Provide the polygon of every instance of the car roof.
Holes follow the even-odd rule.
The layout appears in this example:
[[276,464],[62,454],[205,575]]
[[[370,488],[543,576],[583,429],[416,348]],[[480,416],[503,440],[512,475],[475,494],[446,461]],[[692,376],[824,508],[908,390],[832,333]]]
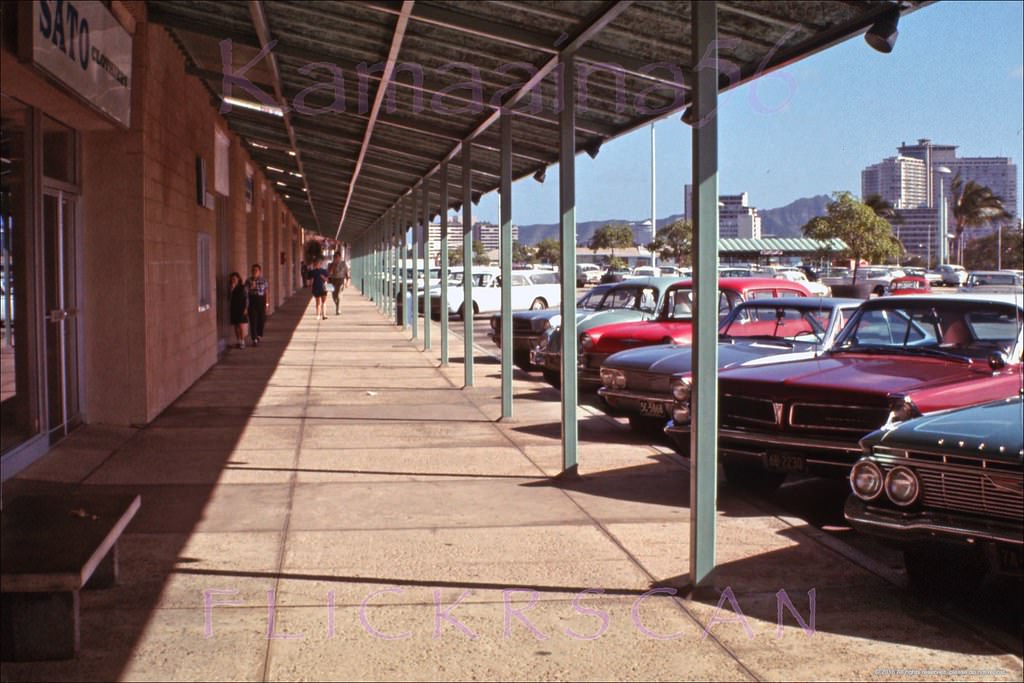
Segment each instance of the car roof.
[[[758,287],[773,288],[791,288],[794,286],[804,286],[799,283],[781,278],[759,277],[726,277],[719,279],[719,287],[741,290]],[[692,286],[693,282],[691,277],[684,279],[677,279],[676,281],[682,284]]]
[[1016,296],[1011,293],[986,293],[982,294],[962,293],[952,294],[927,294],[898,297],[882,297],[866,300],[863,305],[866,308],[883,308],[888,305],[899,306],[922,306],[929,303],[971,302],[995,304],[1013,304],[1019,309],[1024,310],[1024,303],[1021,296]]
[[667,287],[678,282],[684,281],[686,279],[676,276],[651,276],[647,277],[641,277],[624,280],[618,283],[613,283],[611,287],[616,288],[620,287],[643,286],[655,286],[661,288]]
[[863,303],[863,299],[832,297],[780,297],[776,298],[752,299],[743,302],[737,305],[745,308],[758,307],[788,306],[798,308],[812,310],[823,308],[842,307],[847,306],[856,307]]

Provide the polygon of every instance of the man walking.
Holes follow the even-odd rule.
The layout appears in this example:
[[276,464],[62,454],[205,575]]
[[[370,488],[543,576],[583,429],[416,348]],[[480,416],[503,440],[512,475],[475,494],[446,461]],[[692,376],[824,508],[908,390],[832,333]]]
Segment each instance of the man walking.
[[347,286],[349,279],[349,271],[346,262],[342,260],[340,250],[336,251],[328,269],[328,278],[333,288],[332,292],[332,296],[336,309],[336,315],[340,315],[340,296],[343,289]]

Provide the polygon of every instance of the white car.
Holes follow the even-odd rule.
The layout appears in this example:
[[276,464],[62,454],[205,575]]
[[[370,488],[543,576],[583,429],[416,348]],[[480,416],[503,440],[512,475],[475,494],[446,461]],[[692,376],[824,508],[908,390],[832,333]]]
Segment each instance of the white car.
[[790,281],[799,282],[810,291],[812,295],[819,296],[831,296],[831,288],[823,283],[810,281],[802,271],[786,269],[776,271],[776,277],[782,279],[786,279]]
[[950,286],[961,286],[965,284],[968,278],[968,274],[966,270],[963,266],[952,264],[944,264],[940,266],[939,271],[942,275],[943,284]]
[[[560,306],[561,302],[561,287],[558,274],[550,271],[518,270],[512,272],[511,278],[512,310],[536,310]],[[473,284],[472,314],[500,312],[502,286],[500,269],[491,267],[477,267],[472,270]],[[462,316],[464,311],[464,291],[461,285],[448,286],[448,314]],[[432,313],[439,317],[440,309],[440,288],[432,289]],[[418,308],[423,309],[422,296]]]

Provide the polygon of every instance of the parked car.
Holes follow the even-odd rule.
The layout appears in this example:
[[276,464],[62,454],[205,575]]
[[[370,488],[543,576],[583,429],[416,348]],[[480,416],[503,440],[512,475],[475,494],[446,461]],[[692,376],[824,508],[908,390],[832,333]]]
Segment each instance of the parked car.
[[1024,284],[1024,278],[1012,271],[970,271],[964,286],[964,291],[979,292],[993,292],[1020,293]]
[[[828,349],[845,323],[863,301],[855,299],[836,299],[820,297],[800,297],[746,301],[735,307],[719,328],[718,369],[742,365],[764,365],[811,358]],[[612,414],[628,417],[630,426],[636,431],[661,430],[672,415],[674,400],[672,391],[675,385],[690,383],[693,347],[669,344],[627,350],[608,356],[600,370],[602,386],[598,391]],[[679,415],[675,425],[681,426],[688,421]]]
[[959,287],[966,283],[968,275],[967,272],[963,266],[952,264],[944,264],[940,266],[939,271],[942,274],[943,284],[947,286],[952,286]]
[[[780,485],[790,471],[845,477],[861,453],[857,441],[874,430],[921,415],[1015,395],[1021,384],[1024,306],[1010,297],[959,295],[874,298],[863,303],[829,352],[815,359],[767,367],[736,367],[719,373],[719,456],[729,480],[768,491]],[[680,447],[689,443],[689,434],[670,424],[665,430]],[[676,410],[689,408],[689,397],[677,398]]]
[[655,277],[660,275],[660,272],[658,268],[650,266],[638,266],[632,270],[627,279],[631,279],[641,277]]
[[932,292],[931,288],[927,279],[921,276],[908,276],[910,275],[899,278],[894,278],[886,292],[889,295],[899,295],[928,294]]
[[[513,310],[544,309],[561,304],[561,289],[557,273],[546,271],[518,270],[512,272],[511,286]],[[502,285],[500,269],[491,267],[481,267],[472,269],[474,283],[471,315],[499,311],[501,307],[501,291]],[[464,316],[464,290],[461,285],[448,287],[448,302],[449,314]],[[431,291],[432,316],[440,318],[440,288]],[[419,311],[423,311],[424,304],[422,295],[419,300]]]
[[[633,279],[614,284],[597,311],[577,312],[576,324],[578,338],[592,328],[610,323],[649,320],[655,318],[667,290],[676,283],[681,282],[680,278],[661,277]],[[558,388],[561,380],[561,331],[559,322],[544,333],[531,353],[531,363],[542,368],[545,381]]]
[[602,271],[598,265],[590,263],[579,263],[576,267],[576,284],[579,289],[589,284],[596,284],[600,283]]
[[902,547],[909,580],[920,588],[948,592],[968,590],[978,584],[988,572],[1024,575],[1024,401],[1018,396],[910,420],[891,429],[875,431],[860,441],[864,456],[851,468],[850,481],[853,494],[846,502],[845,516],[854,529]]
[[[513,361],[524,370],[532,367],[530,352],[538,343],[546,330],[560,324],[561,314],[560,308],[551,308],[512,312],[513,330]],[[602,310],[607,294],[616,286],[612,285],[597,285],[577,300],[577,311],[590,312]],[[499,311],[490,316],[491,340],[501,349],[502,316]],[[611,297],[607,305],[612,306],[616,301],[615,297]]]
[[795,269],[783,269],[776,272],[776,277],[789,280],[793,282],[798,282],[804,286],[813,296],[831,296],[831,288],[827,285],[823,283],[815,281],[811,282],[803,271]]
[[[870,285],[870,293],[879,296],[883,295],[893,279],[904,276],[905,272],[898,267],[880,266],[862,266],[856,270],[856,284]],[[853,279],[854,271],[844,269],[834,271],[831,275],[821,278],[822,283],[831,287],[854,284]]]
[[628,278],[632,274],[631,270],[627,268],[621,269],[609,269],[602,274],[600,281],[601,284],[608,284],[620,282]]
[[[608,355],[631,348],[668,343],[689,344],[691,339],[693,293],[691,280],[683,280],[671,286],[662,302],[657,319],[594,327],[581,334],[579,344],[579,387],[595,390],[601,385],[600,369]],[[719,319],[723,320],[736,305],[748,299],[773,298],[788,296],[809,296],[807,289],[798,283],[772,278],[724,278],[719,281]]]

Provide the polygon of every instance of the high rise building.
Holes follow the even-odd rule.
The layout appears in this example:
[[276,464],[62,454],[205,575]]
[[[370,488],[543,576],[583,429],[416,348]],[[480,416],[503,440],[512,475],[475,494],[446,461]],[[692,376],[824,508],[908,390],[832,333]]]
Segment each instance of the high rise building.
[[[756,208],[748,206],[748,193],[744,192],[739,194],[719,196],[719,232],[720,238],[736,238],[761,239],[761,218]],[[692,221],[692,185],[686,184],[684,188],[684,218]]]
[[[473,225],[473,239],[482,242],[485,248],[489,251],[500,249],[500,226],[498,225],[485,222],[480,222]],[[513,224],[512,227],[512,242],[518,241],[518,226]]]
[[[926,258],[930,252],[933,261],[937,259],[939,186],[941,181],[944,196],[949,201],[953,179],[959,175],[963,182],[972,181],[985,186],[1003,200],[1004,208],[1014,217],[1017,213],[1017,168],[1008,157],[957,157],[957,146],[936,144],[924,137],[911,146],[904,143],[898,148],[898,155],[869,166],[861,172],[862,198],[876,193],[895,207],[897,218],[893,226],[909,254]],[[952,230],[951,211],[947,203],[948,224]],[[937,167],[947,167],[952,173],[938,173]],[[985,234],[997,226],[978,230],[976,234]]]

